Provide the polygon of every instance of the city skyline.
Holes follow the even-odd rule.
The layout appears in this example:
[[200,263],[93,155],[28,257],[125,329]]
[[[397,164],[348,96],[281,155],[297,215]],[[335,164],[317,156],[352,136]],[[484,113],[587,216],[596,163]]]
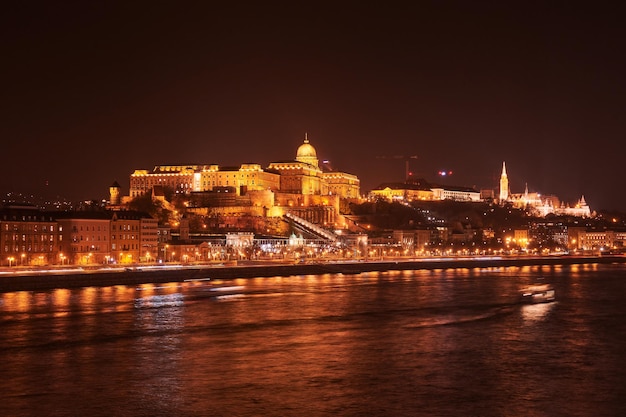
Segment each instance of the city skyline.
[[[626,211],[626,197],[617,185],[623,148],[625,98],[624,29],[615,10],[597,3],[592,8],[531,3],[513,5],[456,3],[379,7],[350,2],[291,5],[279,3],[184,7],[172,3],[120,5],[116,4],[11,4],[2,33],[8,61],[2,72],[7,83],[2,138],[1,191],[41,192],[77,200],[106,198],[110,184],[117,180],[127,192],[129,175],[136,169],[149,169],[160,164],[214,163],[225,166],[251,162],[267,166],[271,161],[289,159],[307,131],[321,159],[329,159],[333,167],[360,177],[362,194],[385,181],[404,181],[406,156],[414,176],[445,184],[497,189],[502,161],[506,161],[512,192],[532,191],[556,195],[566,202],[574,202],[584,195],[592,209]],[[450,178],[436,178],[440,170],[453,171]]]

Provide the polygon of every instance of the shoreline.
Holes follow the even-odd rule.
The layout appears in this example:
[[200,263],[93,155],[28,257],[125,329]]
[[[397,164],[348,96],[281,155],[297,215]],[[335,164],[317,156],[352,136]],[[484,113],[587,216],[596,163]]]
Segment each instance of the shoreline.
[[43,291],[62,288],[101,287],[121,285],[136,285],[154,283],[179,282],[199,280],[218,280],[244,278],[284,276],[338,274],[358,274],[364,272],[378,272],[404,270],[466,269],[542,265],[557,265],[626,263],[626,256],[550,256],[546,257],[497,257],[437,258],[379,261],[347,261],[327,263],[308,263],[296,264],[274,263],[254,263],[248,262],[236,265],[190,265],[138,266],[126,268],[103,268],[90,270],[80,269],[66,269],[39,271],[35,270],[3,271],[0,275],[0,292],[33,291]]

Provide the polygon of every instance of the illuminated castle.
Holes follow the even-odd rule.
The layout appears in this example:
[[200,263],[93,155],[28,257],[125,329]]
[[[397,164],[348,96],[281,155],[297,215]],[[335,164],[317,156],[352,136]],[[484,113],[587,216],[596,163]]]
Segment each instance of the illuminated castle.
[[304,142],[298,147],[295,159],[270,163],[266,169],[255,163],[248,163],[235,167],[226,167],[215,164],[199,165],[156,165],[153,170],[136,170],[131,174],[129,195],[122,200],[123,204],[144,194],[161,195],[166,190],[189,197],[197,209],[198,214],[215,214],[218,210],[220,216],[235,216],[248,215],[264,217],[280,217],[289,212],[317,224],[342,226],[344,220],[339,214],[339,200],[344,199],[360,199],[360,179],[356,176],[345,172],[322,170],[319,164],[316,150],[305,135]]
[[320,169],[315,148],[309,142],[307,135],[305,134],[304,144],[300,145],[297,151],[295,161],[272,162],[267,168],[280,174],[280,192],[301,194],[306,195],[336,195],[342,198],[358,198],[360,190],[360,182],[357,176],[342,172],[331,171],[325,172]]
[[537,192],[529,193],[527,184],[524,193],[518,194],[514,194],[510,193],[507,173],[505,164],[503,161],[502,171],[500,179],[500,185],[499,200],[500,204],[509,203],[516,207],[528,209],[538,216],[545,216],[549,214],[577,216],[580,217],[591,217],[591,212],[583,196],[572,206],[563,203],[555,196],[544,196]]
[[291,193],[306,195],[336,195],[342,198],[359,198],[360,182],[357,176],[342,172],[323,172],[319,166],[316,150],[309,142],[308,138],[305,134],[304,143],[298,147],[295,160],[270,163],[265,171],[260,164],[247,163],[237,167],[224,167],[216,164],[206,165],[156,165],[151,172],[147,170],[135,170],[131,176],[129,197],[134,198],[150,192],[156,187],[168,188],[177,193],[185,193],[214,191],[225,187],[232,188],[237,195],[243,195],[250,191],[270,190],[274,192]]

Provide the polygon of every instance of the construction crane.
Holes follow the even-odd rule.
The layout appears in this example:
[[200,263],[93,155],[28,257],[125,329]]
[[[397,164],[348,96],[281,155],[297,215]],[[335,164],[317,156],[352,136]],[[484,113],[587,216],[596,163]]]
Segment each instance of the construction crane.
[[402,155],[394,155],[392,156],[377,156],[378,159],[401,159],[405,161],[405,181],[408,181],[411,175],[409,163],[411,159],[415,159],[419,158],[415,155],[408,156]]

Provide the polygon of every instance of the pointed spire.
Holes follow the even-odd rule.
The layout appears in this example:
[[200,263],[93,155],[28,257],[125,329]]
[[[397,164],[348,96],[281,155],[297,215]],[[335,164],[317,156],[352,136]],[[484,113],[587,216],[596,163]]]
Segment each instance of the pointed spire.
[[499,197],[500,203],[504,203],[504,202],[509,200],[509,189],[508,178],[506,173],[506,169],[505,162],[503,162],[502,173],[500,179],[500,192]]
[[308,137],[308,133],[306,132],[305,131],[305,136],[304,143],[309,143]]

